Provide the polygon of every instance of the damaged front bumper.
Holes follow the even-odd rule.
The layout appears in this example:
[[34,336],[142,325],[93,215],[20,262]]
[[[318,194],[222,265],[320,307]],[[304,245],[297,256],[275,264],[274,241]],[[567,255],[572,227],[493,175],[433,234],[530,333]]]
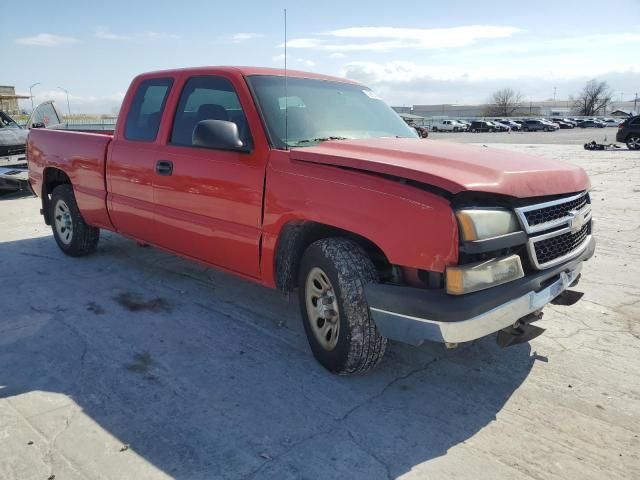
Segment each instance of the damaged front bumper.
[[461,296],[451,296],[440,290],[427,290],[410,287],[384,284],[370,284],[365,289],[372,317],[382,335],[391,339],[418,346],[426,340],[453,344],[471,341],[513,326],[520,319],[539,310],[552,301],[578,280],[583,262],[590,258],[595,250],[595,240],[591,237],[585,250],[577,258],[557,266],[527,276],[504,285]]
[[28,168],[25,166],[19,165],[21,166],[0,167],[0,191],[7,191],[30,190],[28,179]]

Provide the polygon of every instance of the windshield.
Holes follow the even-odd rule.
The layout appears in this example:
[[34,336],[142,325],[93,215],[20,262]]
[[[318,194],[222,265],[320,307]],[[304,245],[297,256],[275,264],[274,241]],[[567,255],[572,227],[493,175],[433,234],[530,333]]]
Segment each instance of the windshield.
[[0,111],[0,128],[21,128],[14,120],[3,112]]
[[[418,134],[411,128],[389,107],[369,90],[361,86],[339,82],[287,77],[287,89],[285,97],[284,76],[248,76],[248,80],[255,93],[273,144],[278,148],[305,146],[311,146],[325,140],[395,137],[416,138]],[[287,111],[286,128],[285,127],[285,106]]]

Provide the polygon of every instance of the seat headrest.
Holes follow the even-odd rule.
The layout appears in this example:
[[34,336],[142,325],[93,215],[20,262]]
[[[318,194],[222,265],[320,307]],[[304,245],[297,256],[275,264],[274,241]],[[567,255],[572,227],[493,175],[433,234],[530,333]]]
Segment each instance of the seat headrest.
[[229,115],[226,109],[220,105],[216,104],[204,104],[199,107],[197,114],[198,121],[207,120],[220,120],[229,121],[230,119]]

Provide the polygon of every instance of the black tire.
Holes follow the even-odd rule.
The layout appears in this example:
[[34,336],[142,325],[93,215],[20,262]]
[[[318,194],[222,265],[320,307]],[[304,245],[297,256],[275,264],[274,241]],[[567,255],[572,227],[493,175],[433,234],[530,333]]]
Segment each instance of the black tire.
[[433,132],[437,132],[438,130],[438,128],[437,127],[433,127],[432,130]]
[[[329,371],[339,374],[352,374],[365,372],[376,366],[382,359],[386,349],[387,339],[380,334],[371,316],[364,292],[364,285],[378,281],[378,274],[370,258],[358,244],[346,238],[327,238],[315,242],[308,247],[302,257],[298,276],[299,298],[304,327],[312,352],[317,361]],[[325,273],[332,287],[331,293],[335,294],[339,317],[337,343],[330,349],[325,348],[317,339],[310,321],[315,321],[318,327],[322,326],[319,322],[325,322],[319,317],[312,319],[307,310],[307,280],[319,269]]]
[[627,138],[625,142],[629,150],[639,150],[640,148],[640,136],[636,135],[632,135]]
[[[55,188],[52,194],[50,205],[50,216],[52,229],[55,240],[59,247],[65,254],[76,257],[88,255],[96,251],[99,239],[100,229],[86,224],[83,219],[77,206],[72,186],[68,184],[64,184]],[[63,206],[66,207],[71,228],[67,230],[64,226],[59,228],[57,222],[62,222],[61,210]]]
[[477,130],[474,128],[473,127],[470,131],[472,132],[470,133],[476,133]]

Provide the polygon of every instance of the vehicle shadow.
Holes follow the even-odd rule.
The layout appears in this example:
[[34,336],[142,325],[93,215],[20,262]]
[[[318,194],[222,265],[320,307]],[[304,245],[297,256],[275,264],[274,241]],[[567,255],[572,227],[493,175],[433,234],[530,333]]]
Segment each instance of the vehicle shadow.
[[[83,413],[126,447],[121,455],[137,455],[173,478],[394,478],[421,464],[442,455],[489,425],[527,376],[536,358],[527,344],[500,350],[490,338],[449,351],[434,343],[417,348],[393,343],[381,366],[366,376],[344,377],[331,375],[316,364],[307,346],[294,299],[150,248],[142,248],[115,235],[105,234],[96,255],[75,260],[61,254],[50,236],[0,243],[0,268],[14,284],[16,295],[7,295],[0,312],[0,398],[10,398],[15,406],[34,391],[63,394],[81,408]],[[103,452],[76,449],[88,430],[79,428],[64,436],[56,426],[56,446],[71,462],[97,466]],[[32,406],[31,416],[67,427],[75,420],[54,415],[52,406]],[[132,472],[118,471],[116,449],[109,456],[114,477],[125,478]]]

